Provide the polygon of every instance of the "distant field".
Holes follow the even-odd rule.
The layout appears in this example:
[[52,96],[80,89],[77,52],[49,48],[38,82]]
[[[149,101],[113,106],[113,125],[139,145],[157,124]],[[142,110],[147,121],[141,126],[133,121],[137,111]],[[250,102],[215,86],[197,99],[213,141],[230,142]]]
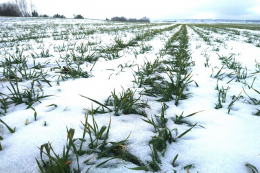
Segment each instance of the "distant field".
[[260,29],[259,24],[231,23],[128,23],[84,19],[9,18],[0,16],[0,172],[136,172],[217,172],[258,172],[260,160],[259,156],[260,102]]

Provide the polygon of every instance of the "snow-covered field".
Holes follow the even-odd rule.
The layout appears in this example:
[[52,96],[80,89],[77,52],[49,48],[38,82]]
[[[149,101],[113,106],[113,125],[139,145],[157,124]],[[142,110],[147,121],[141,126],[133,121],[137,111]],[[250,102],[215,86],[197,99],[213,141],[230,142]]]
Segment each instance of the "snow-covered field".
[[253,24],[232,23],[228,24],[212,23],[189,24],[179,23],[116,23],[107,21],[91,20],[27,18],[10,18],[0,17],[0,36],[0,150],[0,172],[7,173],[52,172],[102,172],[155,172],[244,173],[260,170],[260,164],[260,105],[260,26]]

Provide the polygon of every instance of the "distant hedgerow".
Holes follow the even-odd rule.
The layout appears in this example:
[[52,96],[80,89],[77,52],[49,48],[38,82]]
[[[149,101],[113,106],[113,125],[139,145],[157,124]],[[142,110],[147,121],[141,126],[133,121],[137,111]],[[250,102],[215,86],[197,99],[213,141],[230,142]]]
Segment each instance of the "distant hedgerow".
[[84,19],[84,17],[83,16],[79,14],[80,15],[76,15],[75,14],[74,19]]
[[52,16],[54,17],[52,18],[67,18],[63,15],[56,14]]
[[146,17],[144,17],[140,19],[132,18],[128,19],[122,16],[123,17],[116,17],[118,16],[111,18],[111,21],[116,21],[131,22],[145,22],[150,23],[150,19]]

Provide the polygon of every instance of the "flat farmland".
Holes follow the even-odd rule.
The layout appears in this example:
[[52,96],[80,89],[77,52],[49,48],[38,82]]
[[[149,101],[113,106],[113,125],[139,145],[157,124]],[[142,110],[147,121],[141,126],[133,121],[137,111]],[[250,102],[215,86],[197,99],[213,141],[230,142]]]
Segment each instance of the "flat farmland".
[[127,23],[86,19],[16,18],[0,17],[0,172],[12,173],[21,172],[167,172],[198,172],[202,173],[239,172],[258,172],[260,163],[260,122],[260,29],[259,24],[247,23]]

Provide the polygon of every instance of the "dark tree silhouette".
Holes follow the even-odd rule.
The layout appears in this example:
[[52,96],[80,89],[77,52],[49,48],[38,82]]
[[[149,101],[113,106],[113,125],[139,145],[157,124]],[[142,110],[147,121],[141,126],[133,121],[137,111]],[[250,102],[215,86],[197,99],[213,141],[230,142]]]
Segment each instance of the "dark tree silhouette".
[[52,18],[67,18],[63,15],[56,14],[52,16],[54,17]]
[[115,21],[130,22],[145,22],[150,23],[150,19],[146,17],[144,17],[140,19],[132,18],[128,19],[124,17],[116,17],[118,16],[111,18],[111,21]]
[[84,19],[84,17],[83,16],[79,14],[80,15],[76,15],[75,14],[74,19]]
[[17,17],[22,16],[21,12],[20,12],[19,8],[15,3],[7,2],[8,3],[4,3],[0,4],[0,16],[12,16]]
[[34,10],[32,13],[32,17],[38,17],[38,12]]

